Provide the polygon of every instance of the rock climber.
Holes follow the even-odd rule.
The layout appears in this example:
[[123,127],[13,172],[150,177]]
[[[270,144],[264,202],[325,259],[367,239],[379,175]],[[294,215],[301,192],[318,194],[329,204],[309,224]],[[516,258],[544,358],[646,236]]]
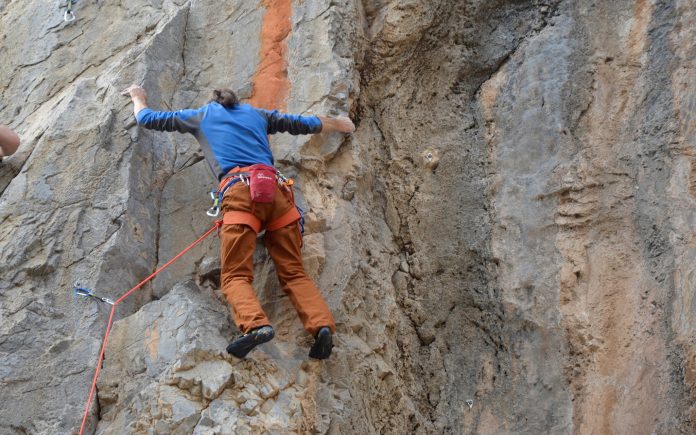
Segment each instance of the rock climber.
[[0,124],[0,160],[4,157],[9,156],[15,153],[18,148],[20,144],[20,139],[17,134],[8,127],[4,125]]
[[266,110],[240,103],[234,92],[228,89],[215,90],[211,102],[199,108],[167,112],[148,109],[146,91],[138,85],[132,85],[121,93],[131,97],[137,123],[145,128],[163,131],[175,131],[193,134],[221,182],[221,189],[226,184],[228,188],[222,199],[223,224],[220,231],[221,249],[221,279],[222,291],[231,307],[234,320],[243,335],[230,342],[226,351],[239,358],[244,358],[255,346],[273,339],[274,331],[253,290],[253,257],[258,233],[265,227],[264,243],[274,263],[282,289],[287,293],[305,328],[315,339],[309,353],[310,358],[327,359],[332,352],[332,336],[335,332],[335,323],[332,314],[314,282],[305,272],[301,254],[302,237],[299,228],[300,215],[295,206],[291,187],[276,175],[267,135],[284,131],[294,135],[334,132],[351,133],[355,128],[349,117],[300,116]]

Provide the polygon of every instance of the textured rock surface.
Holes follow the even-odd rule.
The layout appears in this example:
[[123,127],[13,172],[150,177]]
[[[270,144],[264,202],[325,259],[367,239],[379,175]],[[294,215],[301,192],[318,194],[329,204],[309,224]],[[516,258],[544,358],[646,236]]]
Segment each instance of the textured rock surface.
[[273,267],[259,243],[255,286],[279,335],[241,362],[223,353],[234,329],[219,291],[218,242],[212,237],[118,307],[88,428],[91,433],[580,433],[688,434],[696,432],[696,361],[694,285],[696,185],[696,6],[692,0],[652,1],[371,0],[338,2],[326,0],[77,2],[75,23],[65,24],[56,5],[35,0],[0,4],[0,122],[11,124],[24,139],[19,151],[0,166],[0,433],[67,434],[78,430],[109,308],[70,294],[75,279],[114,299],[168,260],[213,224],[204,213],[212,177],[192,137],[148,132],[134,126],[130,105],[118,92],[132,81],[147,86],[152,107],[177,108],[203,105],[214,87],[229,86],[257,104],[272,104],[294,113],[351,114],[359,127],[353,136],[273,137],[277,165],[299,181],[301,206],[307,211],[306,262],[339,322],[333,357],[324,363],[307,360],[310,341],[277,283]]

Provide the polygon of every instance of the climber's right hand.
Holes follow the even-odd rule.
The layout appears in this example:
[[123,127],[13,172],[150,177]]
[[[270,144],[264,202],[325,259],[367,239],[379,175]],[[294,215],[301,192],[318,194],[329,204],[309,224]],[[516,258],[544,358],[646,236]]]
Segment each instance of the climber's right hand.
[[330,117],[318,116],[322,124],[322,132],[325,133],[337,132],[346,133],[351,133],[356,129],[351,119],[345,116]]

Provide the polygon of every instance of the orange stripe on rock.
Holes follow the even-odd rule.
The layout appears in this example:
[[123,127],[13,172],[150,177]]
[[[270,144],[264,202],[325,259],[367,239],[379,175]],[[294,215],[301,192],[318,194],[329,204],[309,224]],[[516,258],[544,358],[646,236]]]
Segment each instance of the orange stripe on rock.
[[285,109],[290,87],[287,71],[287,39],[291,30],[291,13],[292,9],[291,0],[262,0],[262,5],[266,8],[261,31],[261,46],[260,61],[252,80],[252,95],[248,102],[254,106],[266,109]]

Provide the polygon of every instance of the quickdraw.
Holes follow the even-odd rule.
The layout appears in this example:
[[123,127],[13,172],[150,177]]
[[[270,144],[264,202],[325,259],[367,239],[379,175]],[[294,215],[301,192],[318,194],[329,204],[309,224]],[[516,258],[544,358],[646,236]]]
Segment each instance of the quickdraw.
[[116,303],[110,299],[96,295],[91,289],[81,286],[79,282],[75,282],[73,286],[74,295],[86,297],[91,297],[101,301],[108,304],[113,305]]
[[294,180],[286,177],[279,171],[277,171],[276,175],[278,178],[280,183],[281,183],[291,188],[294,184]]
[[73,21],[77,18],[76,17],[72,9],[72,8],[74,4],[78,0],[67,0],[66,9],[64,13],[64,20],[65,22],[69,22]]
[[223,179],[217,191],[210,191],[210,195],[213,202],[212,206],[206,211],[206,214],[211,217],[218,217],[222,204],[223,198],[228,189],[237,182],[241,181],[248,185],[249,185],[249,178],[248,173],[237,173],[227,178]]

